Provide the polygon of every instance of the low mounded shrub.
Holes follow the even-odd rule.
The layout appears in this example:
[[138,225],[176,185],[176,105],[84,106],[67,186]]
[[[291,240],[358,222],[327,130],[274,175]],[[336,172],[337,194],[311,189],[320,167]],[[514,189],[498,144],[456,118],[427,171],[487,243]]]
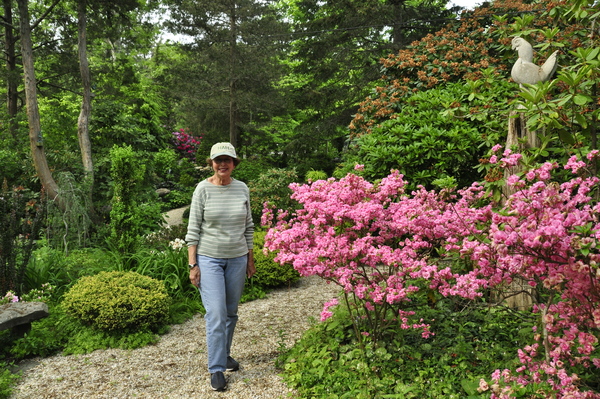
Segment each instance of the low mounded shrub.
[[291,284],[297,281],[300,277],[299,273],[295,270],[291,264],[281,265],[273,260],[277,253],[271,252],[266,255],[263,253],[264,239],[266,231],[257,231],[254,235],[254,256],[256,271],[254,278],[254,283],[264,288],[274,288]]
[[161,281],[133,272],[111,271],[113,272],[102,272],[94,276],[87,276],[80,279],[64,296],[63,305],[68,314],[78,319],[85,324],[107,331],[124,330],[155,330],[167,323],[169,315],[170,298],[164,285]]

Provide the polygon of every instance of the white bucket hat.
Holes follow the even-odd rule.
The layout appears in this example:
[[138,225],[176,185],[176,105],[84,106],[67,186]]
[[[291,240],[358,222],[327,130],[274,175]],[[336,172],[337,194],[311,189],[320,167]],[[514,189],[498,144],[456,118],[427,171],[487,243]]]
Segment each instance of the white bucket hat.
[[237,160],[235,149],[230,143],[226,142],[220,142],[222,143],[217,143],[212,146],[210,154],[210,158],[213,159],[223,155],[229,156]]

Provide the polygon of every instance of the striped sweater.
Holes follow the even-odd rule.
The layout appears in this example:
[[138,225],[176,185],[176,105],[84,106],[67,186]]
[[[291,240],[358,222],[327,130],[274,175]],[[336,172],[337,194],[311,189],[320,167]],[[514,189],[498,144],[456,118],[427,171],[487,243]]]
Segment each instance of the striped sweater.
[[253,239],[254,225],[252,220],[248,187],[241,181],[233,179],[229,185],[223,186],[214,185],[206,180],[199,183],[194,192],[191,203],[187,234],[185,238],[188,245],[197,245],[197,254],[210,257],[225,259],[239,257],[248,253],[253,247]]

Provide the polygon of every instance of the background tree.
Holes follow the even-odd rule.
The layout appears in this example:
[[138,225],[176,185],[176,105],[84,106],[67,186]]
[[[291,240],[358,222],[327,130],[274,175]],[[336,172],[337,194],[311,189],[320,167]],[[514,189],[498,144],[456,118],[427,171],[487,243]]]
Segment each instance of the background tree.
[[228,140],[240,148],[252,143],[252,136],[257,126],[283,110],[281,99],[273,84],[282,74],[278,59],[285,43],[281,35],[285,30],[285,25],[274,6],[275,2],[247,0],[227,1],[202,0],[175,2],[170,3],[172,20],[169,25],[172,32],[189,35],[191,42],[182,47],[184,58],[182,63],[174,66],[172,70],[181,79],[176,89],[182,94],[177,104],[185,121],[193,131],[202,132],[207,146],[219,140]]
[[19,10],[21,45],[21,49],[23,64],[27,112],[29,127],[29,134],[30,146],[33,160],[37,174],[49,197],[50,198],[60,204],[59,192],[58,187],[50,171],[45,154],[44,150],[39,111],[37,99],[37,93],[33,54],[33,46],[31,36],[31,28],[29,20],[28,0],[17,0]]
[[19,75],[17,69],[17,59],[15,43],[17,39],[18,29],[14,24],[13,15],[13,0],[3,0],[3,8],[4,14],[2,19],[4,31],[4,54],[6,65],[6,98],[7,112],[8,130],[9,134],[13,139],[13,145],[18,145],[17,130],[18,94],[18,87]]
[[[290,0],[286,2],[286,10],[293,25],[291,49],[285,61],[290,71],[281,85],[286,88],[291,105],[290,114],[295,123],[284,151],[290,156],[292,164],[297,165],[308,158],[315,168],[332,172],[335,160],[343,148],[346,134],[345,128],[357,110],[357,104],[366,97],[381,74],[380,59],[399,50],[414,40],[438,29],[443,18],[452,15],[443,2],[411,2],[399,0],[371,0],[363,1],[347,0],[332,2]],[[301,167],[299,173],[304,175]]]

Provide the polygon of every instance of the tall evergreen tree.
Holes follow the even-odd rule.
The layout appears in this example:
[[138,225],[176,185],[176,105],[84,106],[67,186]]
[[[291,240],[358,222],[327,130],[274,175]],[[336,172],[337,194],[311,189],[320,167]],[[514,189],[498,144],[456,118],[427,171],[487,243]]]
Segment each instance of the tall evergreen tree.
[[284,46],[285,25],[274,7],[274,1],[240,0],[186,0],[171,2],[171,21],[169,25],[172,32],[189,35],[191,42],[183,46],[185,61],[171,71],[181,77],[179,86],[181,111],[188,126],[205,136],[210,141],[228,140],[237,146],[251,143],[254,126],[268,120],[284,108],[273,85],[281,76],[279,57]]

